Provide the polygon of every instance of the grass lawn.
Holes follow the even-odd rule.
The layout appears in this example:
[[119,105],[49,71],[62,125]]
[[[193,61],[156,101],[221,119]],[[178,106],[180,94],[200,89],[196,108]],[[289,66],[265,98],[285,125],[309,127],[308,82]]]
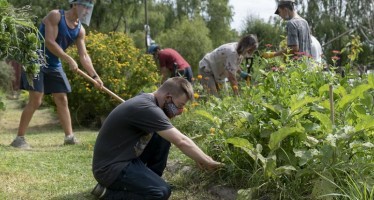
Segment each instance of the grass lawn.
[[[27,151],[13,148],[9,145],[14,138],[17,131],[19,121],[22,110],[19,101],[15,101],[5,100],[7,111],[0,113],[0,199],[94,199],[90,192],[96,183],[92,175],[91,167],[93,148],[98,130],[78,129],[74,126],[75,134],[80,141],[80,145],[70,146],[63,146],[64,135],[58,121],[50,108],[42,108],[36,112],[30,124],[26,137],[27,141],[33,148]],[[173,166],[168,166],[168,170],[164,173],[164,178],[176,186],[170,199],[207,200],[216,199],[206,191],[205,182],[202,173],[195,169],[191,160],[182,155],[179,150],[173,147],[170,156],[169,162]],[[187,167],[188,163],[193,167]]]

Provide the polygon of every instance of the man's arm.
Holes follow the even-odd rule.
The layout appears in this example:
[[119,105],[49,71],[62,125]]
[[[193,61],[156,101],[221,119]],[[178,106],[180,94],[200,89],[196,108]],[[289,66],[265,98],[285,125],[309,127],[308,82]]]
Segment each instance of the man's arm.
[[159,135],[173,144],[178,148],[185,154],[196,162],[200,168],[211,170],[213,170],[223,165],[222,163],[215,161],[209,156],[204,153],[192,140],[183,134],[177,129],[176,128],[172,128],[170,129],[158,132]]
[[55,41],[58,35],[58,30],[59,32],[58,26],[61,16],[61,15],[58,10],[52,10],[43,20],[43,22],[45,26],[45,45],[48,50],[55,55],[61,59],[68,63],[71,70],[76,71],[77,68],[78,70],[78,66],[74,59],[64,52],[62,48],[60,47],[56,41]]
[[85,30],[83,26],[82,25],[78,36],[78,37],[76,41],[76,45],[77,47],[80,60],[81,63],[89,75],[93,78],[94,78],[97,83],[96,86],[101,87],[103,86],[103,83],[99,76],[96,72],[94,68],[90,57],[87,52],[85,44]]

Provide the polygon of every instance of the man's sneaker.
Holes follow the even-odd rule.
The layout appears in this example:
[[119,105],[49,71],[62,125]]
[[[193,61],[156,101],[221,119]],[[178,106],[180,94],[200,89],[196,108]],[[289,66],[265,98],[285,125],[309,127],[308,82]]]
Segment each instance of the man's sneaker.
[[91,194],[100,199],[101,198],[105,195],[106,191],[106,188],[102,186],[98,183],[97,184],[91,192]]
[[23,136],[17,136],[10,145],[13,147],[27,150],[31,149],[30,145],[28,144]]
[[70,134],[69,136],[65,136],[64,143],[64,145],[71,145],[78,144],[79,142],[74,135],[71,136]]

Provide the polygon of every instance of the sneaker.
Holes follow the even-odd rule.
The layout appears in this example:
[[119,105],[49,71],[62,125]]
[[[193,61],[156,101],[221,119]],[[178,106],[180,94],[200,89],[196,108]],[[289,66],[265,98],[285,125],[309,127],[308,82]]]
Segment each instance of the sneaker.
[[105,195],[106,191],[106,188],[102,186],[98,183],[97,184],[91,192],[91,194],[100,199],[101,198]]
[[69,136],[65,136],[64,143],[64,145],[74,145],[79,143],[79,142],[74,135],[71,136],[70,134]]
[[31,149],[30,145],[28,144],[23,136],[17,136],[10,145],[13,147],[27,150]]

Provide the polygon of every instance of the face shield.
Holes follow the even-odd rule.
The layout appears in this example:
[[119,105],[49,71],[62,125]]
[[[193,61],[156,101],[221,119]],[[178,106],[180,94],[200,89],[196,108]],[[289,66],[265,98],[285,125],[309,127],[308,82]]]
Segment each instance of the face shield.
[[93,10],[94,4],[89,0],[79,0],[75,1],[77,11],[80,22],[89,26]]

